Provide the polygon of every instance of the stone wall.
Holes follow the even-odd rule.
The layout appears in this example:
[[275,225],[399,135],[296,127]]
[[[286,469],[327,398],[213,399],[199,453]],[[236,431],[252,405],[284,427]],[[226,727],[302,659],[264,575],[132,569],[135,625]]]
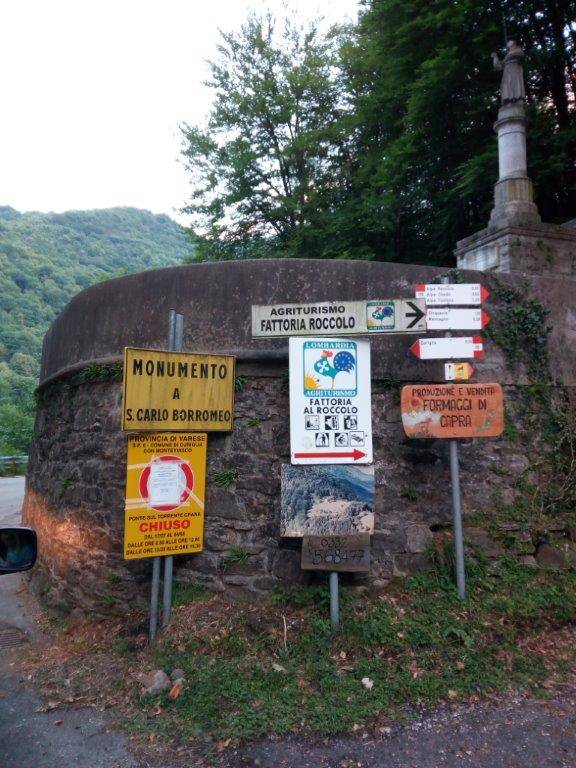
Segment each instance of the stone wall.
[[500,272],[525,272],[530,274],[549,275],[563,274],[572,279],[576,271],[576,232],[571,225],[533,224],[526,226],[516,225],[488,228],[458,242],[455,252],[458,267],[462,269],[489,270]]
[[[149,316],[135,317],[131,306],[152,306],[154,297],[186,315],[185,349],[191,351],[232,351],[238,355],[237,373],[245,382],[236,394],[234,432],[209,435],[204,552],[176,559],[177,578],[203,581],[212,588],[262,592],[277,584],[290,584],[312,578],[300,570],[299,541],[279,538],[280,465],[289,462],[289,410],[287,384],[287,341],[250,340],[250,307],[252,303],[411,296],[412,284],[438,275],[437,269],[382,264],[307,262],[246,263],[178,268],[112,281],[84,292],[73,300],[47,334],[40,402],[29,465],[24,520],[39,531],[40,555],[36,576],[56,603],[104,611],[146,595],[152,562],[122,560],[126,435],[120,431],[121,384],[117,381],[80,380],[75,373],[96,361],[117,361],[124,345],[162,346],[160,332]],[[393,576],[406,576],[422,565],[427,544],[450,529],[451,505],[447,443],[406,439],[400,422],[399,397],[402,382],[440,380],[440,364],[419,362],[407,351],[414,337],[373,339],[373,420],[376,490],[371,580],[379,586]],[[463,505],[469,528],[467,536],[489,553],[501,551],[481,529],[493,510],[512,508],[539,479],[532,467],[544,439],[538,415],[527,404],[527,393],[532,386],[524,365],[508,366],[503,351],[488,339],[486,360],[478,363],[476,380],[499,381],[506,385],[507,435],[499,440],[460,441]],[[554,369],[562,373],[565,381],[550,396],[562,402],[574,390],[575,350],[563,347],[576,334],[571,283],[533,278],[530,295],[549,300],[554,327],[548,347]],[[234,470],[237,479],[227,487],[218,486],[214,476],[223,469]],[[230,284],[226,303],[226,281],[207,280],[213,275],[241,278]],[[134,303],[127,301],[135,282]],[[529,545],[518,550],[530,555]],[[183,299],[185,289],[195,295]],[[319,288],[318,274],[325,275]]]
[[[111,606],[115,600],[134,599],[150,576],[150,561],[123,561],[122,556],[126,437],[119,429],[121,389],[120,383],[86,383],[70,391],[63,386],[53,389],[38,418],[26,499],[25,521],[38,530],[41,543],[40,574],[47,578],[57,601],[98,610]],[[289,462],[288,396],[283,376],[247,376],[243,390],[237,393],[235,428],[232,433],[209,435],[208,466],[204,552],[176,559],[179,578],[200,580],[218,591],[229,587],[266,592],[276,583],[295,583],[309,578],[299,567],[299,541],[279,538],[280,465]],[[451,505],[447,444],[440,440],[416,441],[405,438],[400,421],[399,386],[375,380],[373,402],[376,489],[372,579],[381,580],[413,573],[423,562],[423,552],[435,533],[450,527]],[[495,441],[462,441],[460,451],[464,515],[476,517],[493,506],[497,499],[511,505],[517,496],[516,479],[530,465],[525,441],[499,439]],[[222,469],[233,469],[238,478],[229,487],[219,487],[212,479]],[[515,387],[506,388],[508,403],[518,397]],[[235,552],[242,552],[242,559],[229,558]]]

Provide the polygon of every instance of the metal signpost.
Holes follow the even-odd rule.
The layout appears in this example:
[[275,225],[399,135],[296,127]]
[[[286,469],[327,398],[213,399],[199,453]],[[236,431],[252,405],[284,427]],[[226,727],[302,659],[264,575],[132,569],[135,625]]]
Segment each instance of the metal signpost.
[[[371,407],[370,345],[368,341],[313,337],[309,338],[289,338],[290,406],[291,464],[369,464],[373,463]],[[336,632],[339,622],[339,582],[337,570],[331,570],[329,575],[330,593],[330,614],[332,630]],[[417,306],[408,308],[418,316],[415,321],[422,321],[425,312]],[[366,311],[370,302],[362,302],[361,318],[366,325]],[[380,302],[372,313],[382,314],[384,302]],[[353,327],[357,329],[360,323],[355,323]],[[378,323],[383,319],[374,318]]]
[[[173,579],[173,556],[169,555],[164,558],[163,608],[162,621],[164,628],[169,624],[171,614]],[[183,343],[183,315],[171,310],[171,318],[174,313],[174,329],[172,338],[169,342],[168,350],[181,352]],[[204,454],[204,483],[205,481],[205,474],[206,458]],[[234,380],[234,366],[232,366],[232,383]],[[203,535],[200,538],[200,551],[202,541]],[[169,345],[172,340],[172,346]],[[207,442],[207,435],[206,440],[205,445]]]
[[[496,384],[433,385],[405,386],[402,392],[402,419],[406,435],[415,438],[446,437],[449,441],[457,590],[460,598],[466,598],[466,586],[457,437],[495,437],[503,432],[503,404],[501,387]],[[482,358],[484,354],[482,337],[452,337],[450,330],[469,330],[480,329],[489,323],[490,317],[480,309],[449,309],[455,305],[480,306],[490,293],[480,284],[450,284],[446,276],[440,284],[420,284],[416,286],[416,298],[425,299],[427,310],[427,325],[429,330],[446,330],[445,337],[420,339],[411,346],[412,353],[420,359]],[[470,378],[473,369],[468,363],[445,364],[446,379],[464,381]]]
[[[151,590],[150,619],[149,628],[149,636],[150,642],[154,640],[156,636],[158,617],[158,609],[161,557],[155,557],[153,561],[153,568]],[[183,315],[177,315],[176,310],[170,310],[169,315],[169,329],[168,333],[167,346],[170,351],[176,349],[176,317],[180,316],[179,326],[183,330]],[[125,352],[124,379],[123,418],[123,426],[125,418],[126,398],[127,361],[127,357]],[[181,329],[179,343],[181,349],[182,341],[182,331]]]
[[206,471],[207,430],[224,431],[232,429],[235,361],[233,356],[185,354],[181,352],[183,337],[183,316],[170,309],[167,351],[125,348],[122,429],[139,433],[129,436],[126,496],[124,558],[129,559],[153,557],[149,634],[151,642],[156,636],[158,623],[161,559],[164,559],[163,626],[169,624],[171,613],[173,573],[173,555],[203,551],[204,499]]
[[[458,445],[456,439],[449,439],[449,455],[453,512],[453,521],[457,588],[458,596],[463,600],[466,596],[466,579],[461,506],[461,495],[459,471]],[[483,298],[482,293],[482,286],[477,285],[467,286],[459,291],[450,290],[448,277],[441,278],[443,293],[451,293],[451,299],[450,304],[461,303],[481,303]],[[442,303],[440,296],[441,292],[432,291],[430,297],[429,304]],[[480,358],[483,354],[482,337],[473,337],[473,341],[480,342]],[[462,300],[462,295],[467,289],[472,294]],[[446,339],[450,339],[451,335],[449,329],[445,334]],[[462,355],[449,355],[456,358]],[[470,357],[467,353],[461,356]],[[428,286],[425,286],[426,294]]]

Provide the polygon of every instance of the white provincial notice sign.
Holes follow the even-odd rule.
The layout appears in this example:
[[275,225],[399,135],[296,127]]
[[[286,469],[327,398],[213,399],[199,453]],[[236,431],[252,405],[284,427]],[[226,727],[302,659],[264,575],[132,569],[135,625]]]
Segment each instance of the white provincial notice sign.
[[[186,486],[185,478],[180,469],[180,465],[178,461],[168,461],[164,462],[153,462],[150,466],[150,474],[148,482],[149,504],[150,505],[179,504],[181,495]],[[180,477],[182,473],[183,483]]]
[[290,338],[289,343],[290,365],[290,435],[292,464],[337,464],[348,463],[367,464],[373,462],[371,412],[370,345],[368,341],[333,338]]
[[469,305],[478,306],[489,296],[489,292],[480,284],[417,284],[415,291],[415,295],[416,299],[424,299],[427,306]]

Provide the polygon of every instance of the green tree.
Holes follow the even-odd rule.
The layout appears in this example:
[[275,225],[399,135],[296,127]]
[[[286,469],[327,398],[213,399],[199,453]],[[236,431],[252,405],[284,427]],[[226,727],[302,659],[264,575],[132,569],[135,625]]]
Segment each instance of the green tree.
[[352,205],[359,211],[358,239],[378,258],[386,260],[450,264],[455,241],[487,225],[497,173],[496,140],[491,127],[497,113],[498,76],[493,72],[489,54],[503,46],[503,21],[510,36],[526,47],[529,105],[529,163],[541,212],[546,220],[565,218],[575,215],[574,110],[574,47],[575,37],[574,2],[559,0],[552,2],[481,0],[436,0],[374,0],[365,3],[353,42],[343,49],[350,92],[354,95],[355,138]]
[[24,412],[15,405],[3,404],[0,407],[0,454],[5,455],[13,455],[27,453],[32,435],[34,424],[34,415],[28,412]]
[[205,130],[190,125],[184,126],[184,156],[194,184],[193,198],[184,211],[193,215],[193,229],[206,233],[197,240],[199,258],[239,258],[272,255],[299,256],[336,256],[343,251],[335,218],[346,183],[346,169],[350,163],[350,142],[345,119],[348,107],[338,65],[338,50],[343,33],[333,29],[323,37],[314,23],[305,29],[289,18],[280,24],[270,15],[263,17],[251,15],[238,33],[223,33],[217,60],[210,63],[214,102]]

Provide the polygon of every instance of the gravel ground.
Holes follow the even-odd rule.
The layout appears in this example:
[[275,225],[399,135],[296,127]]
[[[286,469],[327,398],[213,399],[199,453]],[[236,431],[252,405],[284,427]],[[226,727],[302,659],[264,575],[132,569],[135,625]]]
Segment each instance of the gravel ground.
[[477,703],[467,707],[446,708],[421,718],[406,726],[394,726],[387,737],[375,741],[371,738],[341,738],[318,741],[295,739],[266,739],[237,750],[229,756],[226,766],[260,766],[264,768],[425,768],[453,767],[496,768],[576,768],[576,686],[567,686],[555,691],[549,700],[540,700],[529,696],[517,695]]

